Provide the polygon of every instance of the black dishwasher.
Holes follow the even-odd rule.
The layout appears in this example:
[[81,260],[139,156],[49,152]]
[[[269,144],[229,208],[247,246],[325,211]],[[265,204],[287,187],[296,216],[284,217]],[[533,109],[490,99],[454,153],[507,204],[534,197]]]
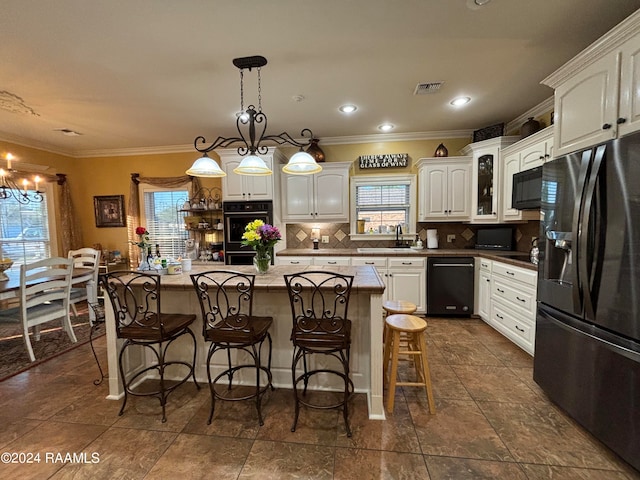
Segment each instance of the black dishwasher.
[[467,316],[473,314],[474,298],[474,257],[429,257],[427,261],[427,306],[426,311],[427,315],[463,315]]

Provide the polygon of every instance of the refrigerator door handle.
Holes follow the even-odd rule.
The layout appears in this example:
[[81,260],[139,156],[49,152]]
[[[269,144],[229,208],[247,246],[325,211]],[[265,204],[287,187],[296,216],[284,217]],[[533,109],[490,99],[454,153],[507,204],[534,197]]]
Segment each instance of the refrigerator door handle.
[[[579,245],[578,248],[580,253],[577,257],[580,282],[583,287],[582,297],[584,302],[585,314],[588,318],[594,318],[594,310],[593,293],[590,288],[591,271],[594,264],[598,264],[601,256],[599,250],[600,245],[599,236],[600,232],[596,231],[594,233],[595,239],[593,252],[589,252],[588,248],[589,236],[591,229],[590,221],[592,216],[591,211],[595,208],[597,213],[602,211],[601,206],[595,204],[596,196],[596,184],[602,167],[606,146],[601,144],[596,150],[587,182],[583,201],[584,205],[580,222],[580,236],[578,240]],[[595,228],[599,227],[600,222],[597,218]]]
[[576,197],[574,205],[573,221],[572,226],[572,236],[573,240],[571,248],[572,265],[571,266],[571,278],[573,286],[572,290],[573,294],[574,311],[580,316],[583,312],[584,286],[582,282],[581,266],[579,261],[573,261],[581,258],[581,254],[584,220],[585,196],[587,184],[587,180],[589,176],[593,149],[583,151],[582,155],[577,185]]

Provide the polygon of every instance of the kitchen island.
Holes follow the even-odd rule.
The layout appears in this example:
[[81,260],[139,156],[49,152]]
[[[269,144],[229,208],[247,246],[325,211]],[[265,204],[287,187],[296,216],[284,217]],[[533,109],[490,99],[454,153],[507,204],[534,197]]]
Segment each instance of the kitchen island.
[[[385,284],[372,266],[353,267],[331,266],[272,266],[266,275],[256,275],[253,311],[255,315],[274,317],[274,321],[270,331],[273,341],[272,374],[275,387],[292,388],[291,371],[292,346],[290,336],[292,324],[291,309],[283,275],[308,270],[326,270],[355,276],[349,306],[349,316],[352,321],[351,375],[356,391],[368,394],[369,419],[384,419],[382,372],[383,345],[382,340],[383,323],[382,318],[382,301]],[[197,340],[196,375],[198,382],[207,383],[206,358],[209,345],[204,342],[202,332],[202,321],[199,303],[189,274],[185,273],[178,275],[163,275],[161,282],[162,308],[164,312],[173,313],[195,314],[197,318],[192,327]],[[114,313],[108,300],[105,304],[109,378],[109,399],[119,399],[123,394],[118,367],[119,341],[116,336]],[[168,358],[191,361],[192,356],[192,341],[182,337],[168,350]],[[143,368],[147,361],[144,350],[129,348],[125,357],[125,371],[132,372]],[[232,270],[247,273],[255,273],[253,266],[194,266],[190,273],[197,273],[209,270]],[[342,389],[340,385],[331,383],[330,377],[308,387],[318,389]],[[222,371],[227,357],[215,356],[212,365],[212,373]],[[317,359],[318,365],[330,364],[331,359]]]

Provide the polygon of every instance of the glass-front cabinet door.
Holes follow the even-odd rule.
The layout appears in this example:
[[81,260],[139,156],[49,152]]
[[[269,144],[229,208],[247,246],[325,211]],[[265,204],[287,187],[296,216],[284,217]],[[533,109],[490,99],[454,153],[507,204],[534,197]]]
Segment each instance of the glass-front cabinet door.
[[477,177],[477,186],[475,210],[474,215],[479,216],[492,215],[496,215],[496,210],[494,207],[495,202],[494,195],[494,169],[495,159],[493,154],[485,154],[480,156],[476,160],[476,167],[478,172]]
[[497,223],[500,218],[501,202],[500,175],[500,156],[502,149],[518,141],[520,137],[512,136],[502,136],[469,144],[461,150],[461,154],[473,156],[472,177],[472,191],[471,222],[476,223]]

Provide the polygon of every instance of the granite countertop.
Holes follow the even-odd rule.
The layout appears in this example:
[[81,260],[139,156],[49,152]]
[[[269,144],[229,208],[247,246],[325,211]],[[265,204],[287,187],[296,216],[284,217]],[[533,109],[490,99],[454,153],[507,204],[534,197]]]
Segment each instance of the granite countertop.
[[[386,287],[373,266],[302,266],[276,265],[270,267],[268,272],[263,275],[256,275],[254,287],[256,291],[286,291],[286,286],[283,275],[297,273],[306,270],[325,270],[354,276],[352,291],[358,293],[382,293]],[[193,265],[191,272],[174,275],[162,274],[161,288],[169,290],[193,290],[194,288],[190,275],[213,270],[229,270],[252,274],[256,273],[254,266],[226,265],[218,263],[207,265]]]
[[277,252],[277,256],[329,256],[370,257],[374,256],[395,257],[418,256],[424,257],[435,256],[466,256],[486,258],[492,260],[496,260],[516,266],[532,270],[537,271],[537,265],[531,264],[528,252],[486,250],[466,249],[424,249],[420,250],[406,249],[402,251],[376,252],[365,252],[361,253],[356,249],[338,249],[320,248],[316,250],[312,249],[285,249]]

